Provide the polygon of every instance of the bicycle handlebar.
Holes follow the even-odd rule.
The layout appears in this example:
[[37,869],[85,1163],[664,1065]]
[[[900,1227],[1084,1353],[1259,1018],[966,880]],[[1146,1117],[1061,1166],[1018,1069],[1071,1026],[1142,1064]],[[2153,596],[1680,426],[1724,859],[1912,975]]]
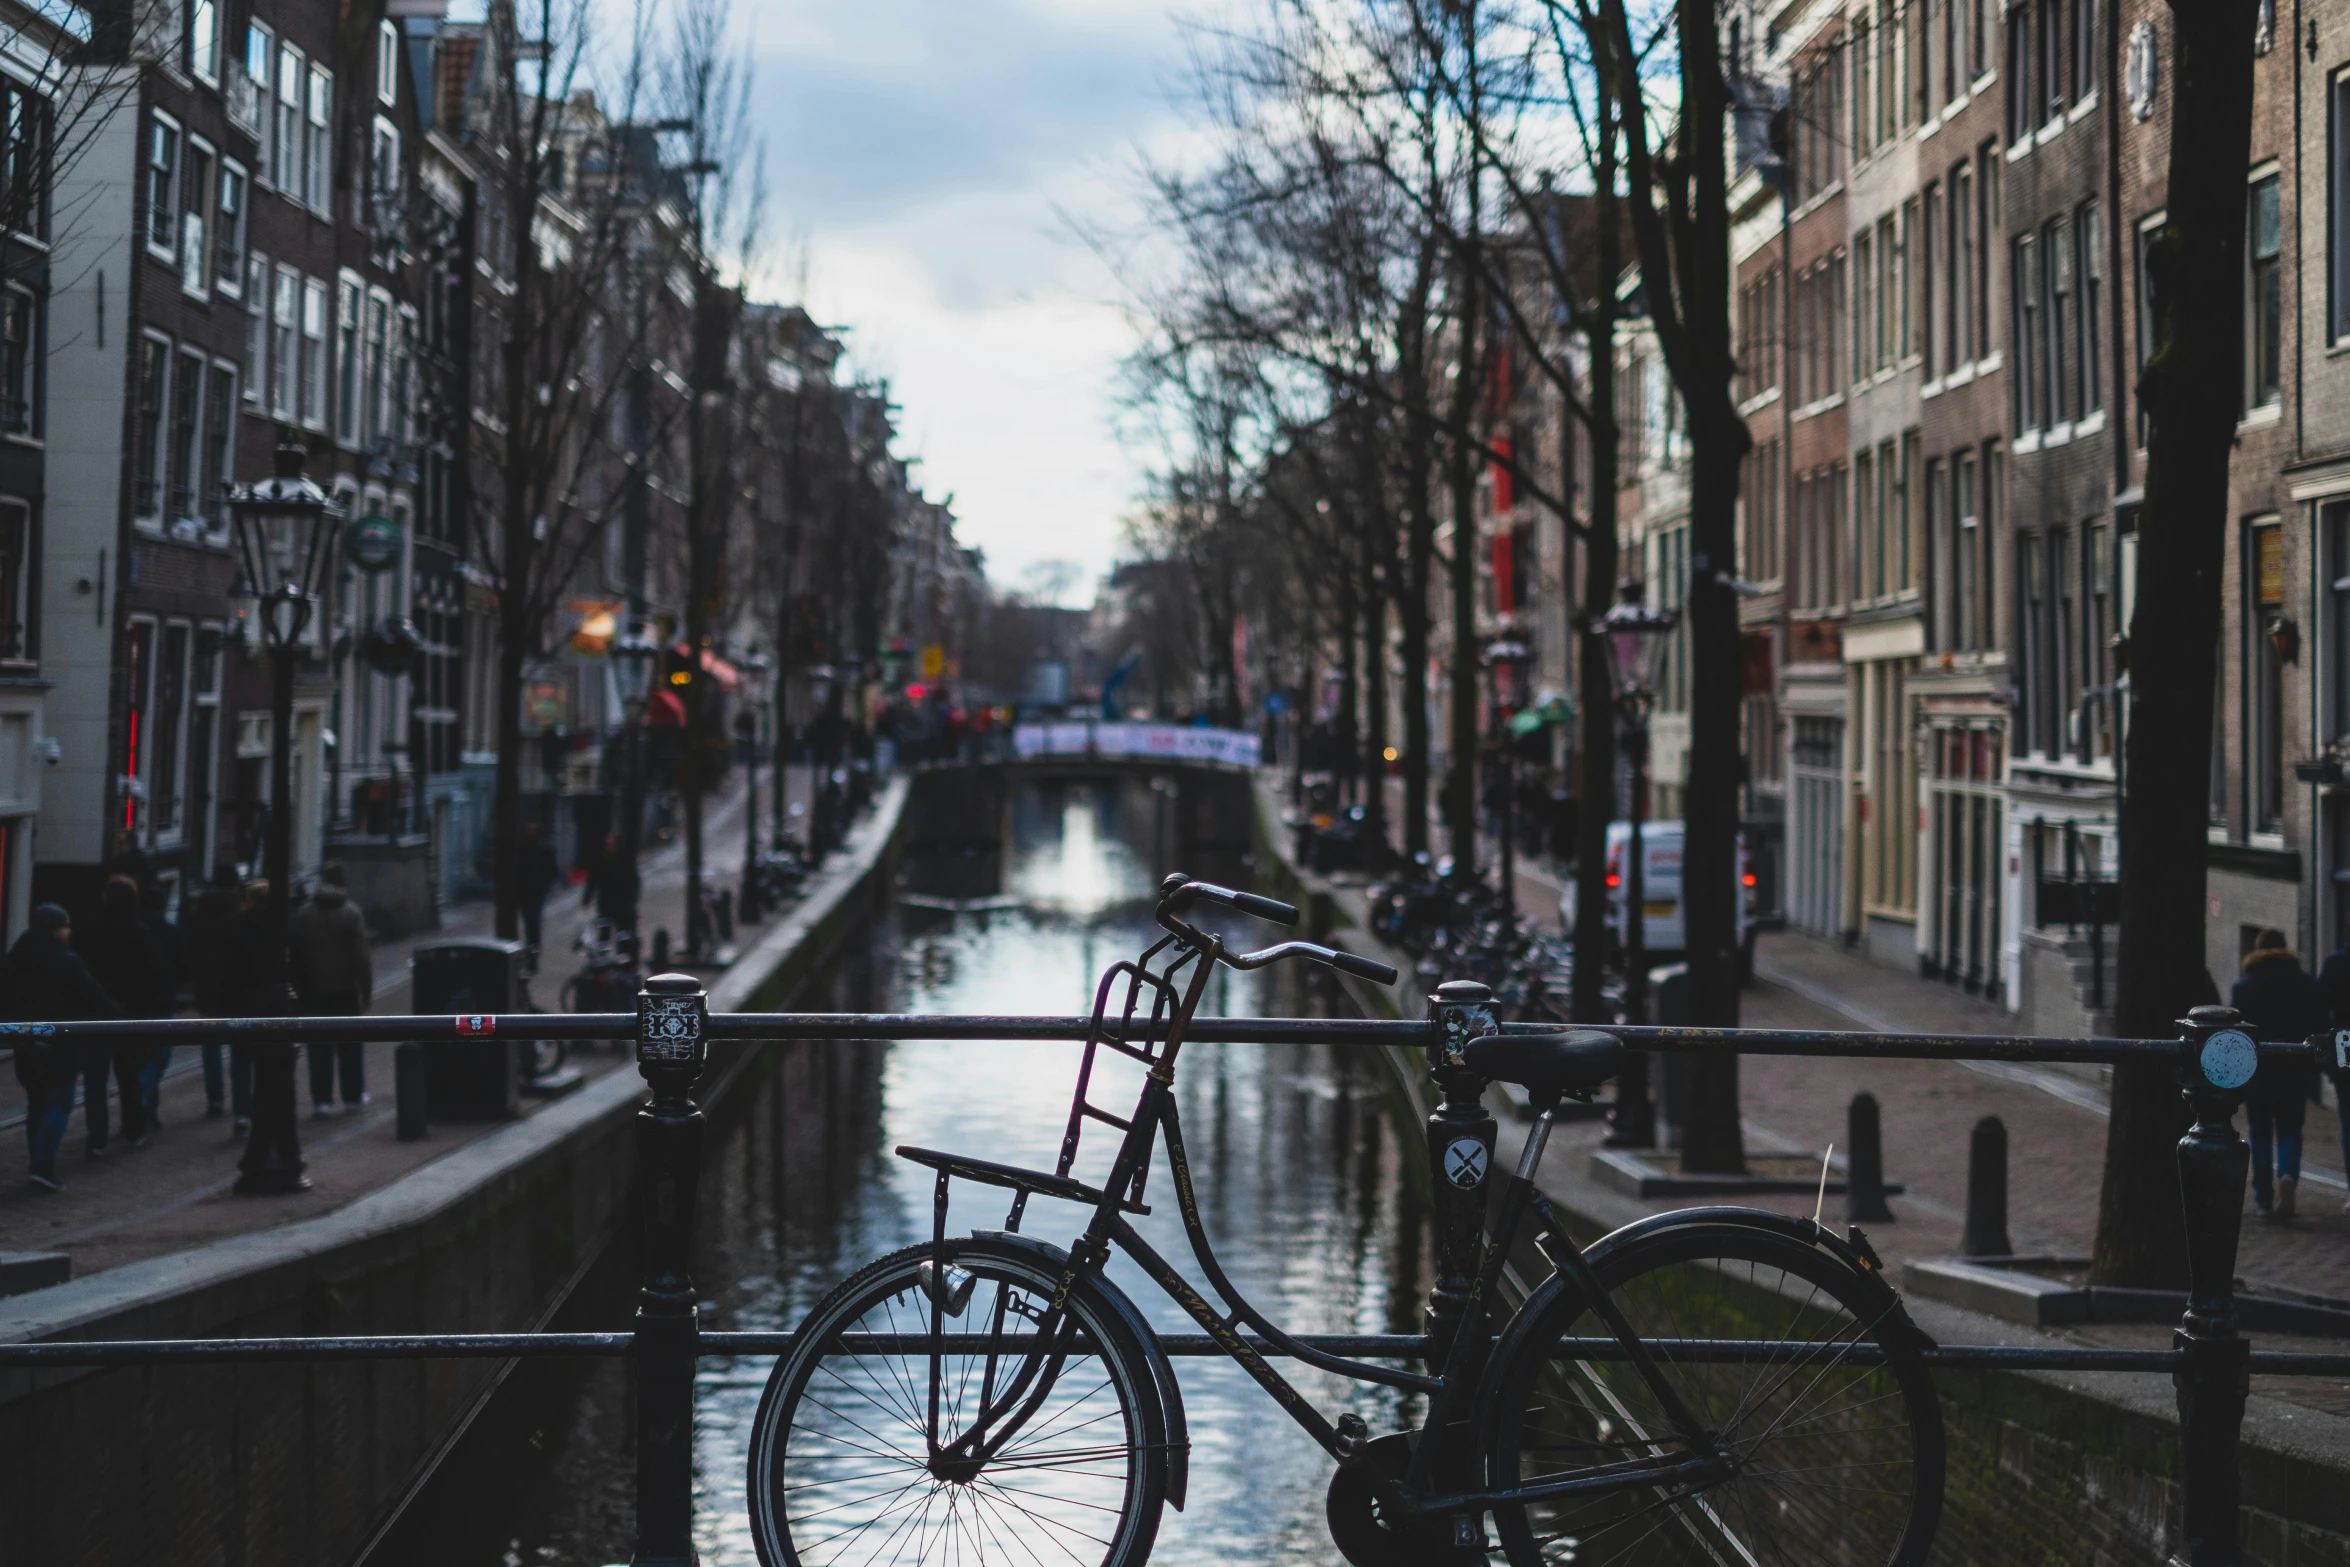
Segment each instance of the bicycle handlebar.
[[1238,969],[1255,969],[1292,957],[1306,958],[1384,985],[1392,985],[1399,977],[1398,971],[1387,964],[1362,956],[1306,942],[1286,942],[1256,952],[1248,953],[1221,953],[1221,960]]
[[1163,898],[1171,909],[1179,910],[1196,897],[1283,925],[1296,925],[1300,911],[1293,905],[1273,899],[1182,877],[1177,874],[1169,877],[1163,887]]

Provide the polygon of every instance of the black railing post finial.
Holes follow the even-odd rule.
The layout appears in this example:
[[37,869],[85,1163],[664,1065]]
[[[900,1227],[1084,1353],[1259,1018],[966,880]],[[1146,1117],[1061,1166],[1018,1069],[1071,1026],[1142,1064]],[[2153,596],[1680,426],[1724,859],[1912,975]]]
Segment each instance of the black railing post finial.
[[689,1266],[705,1120],[690,1093],[707,1059],[707,998],[699,979],[671,972],[648,977],[638,997],[637,1063],[652,1092],[637,1116],[638,1178],[645,1222],[643,1276],[636,1322],[637,1420],[637,1532],[631,1567],[690,1567],[697,1560],[692,1541],[693,1380],[700,1333],[697,1306]]
[[2258,1066],[2258,1048],[2235,1010],[2215,1005],[2195,1007],[2184,1021],[2180,1061],[2181,1085],[2194,1121],[2177,1146],[2190,1281],[2188,1307],[2173,1340],[2179,1358],[2173,1374],[2181,1420],[2184,1552],[2177,1558],[2189,1567],[2236,1567],[2240,1556],[2237,1448],[2248,1392],[2250,1345],[2237,1334],[2233,1285],[2249,1156],[2232,1116]]
[[1442,983],[1431,998],[1429,1016],[1435,1030],[1428,1061],[1431,1079],[1444,1097],[1426,1120],[1433,1225],[1436,1243],[1434,1278],[1426,1314],[1430,1366],[1443,1365],[1472,1287],[1483,1238],[1489,1174],[1499,1127],[1481,1100],[1486,1081],[1463,1065],[1462,1052],[1470,1040],[1500,1031],[1489,987],[1477,981],[1456,980]]

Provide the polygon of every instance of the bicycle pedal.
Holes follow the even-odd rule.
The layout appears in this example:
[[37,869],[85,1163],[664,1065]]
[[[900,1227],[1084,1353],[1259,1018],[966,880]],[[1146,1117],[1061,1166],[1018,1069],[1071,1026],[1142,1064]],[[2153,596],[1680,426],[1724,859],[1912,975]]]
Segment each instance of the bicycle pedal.
[[1361,1452],[1368,1439],[1367,1423],[1358,1415],[1350,1411],[1340,1415],[1335,1423],[1334,1444],[1341,1459],[1350,1461]]

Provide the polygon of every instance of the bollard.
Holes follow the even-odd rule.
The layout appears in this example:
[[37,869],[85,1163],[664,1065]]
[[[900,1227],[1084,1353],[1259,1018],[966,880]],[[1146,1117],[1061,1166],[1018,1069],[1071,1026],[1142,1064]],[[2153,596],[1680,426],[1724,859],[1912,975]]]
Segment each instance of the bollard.
[[1994,1114],[1980,1118],[1971,1132],[1966,1205],[1960,1254],[1971,1257],[2006,1257],[2014,1255],[2007,1227],[2008,1196],[2007,1137],[2002,1120]]
[[411,1142],[426,1139],[429,1129],[429,1071],[427,1048],[422,1042],[408,1041],[396,1045],[394,1062],[397,1140]]
[[1426,1313],[1430,1367],[1443,1365],[1472,1287],[1484,1230],[1488,1178],[1498,1127],[1481,1102],[1485,1081],[1465,1068],[1460,1055],[1469,1040],[1499,1031],[1486,984],[1459,980],[1442,983],[1430,999],[1430,1018],[1437,1023],[1438,1042],[1429,1064],[1431,1077],[1444,1099],[1426,1120],[1433,1226],[1436,1239],[1435,1276]]
[[2177,1151],[2186,1233],[2190,1301],[2173,1341],[2179,1356],[2173,1375],[2180,1415],[2184,1553],[2173,1559],[2192,1567],[2234,1567],[2241,1561],[2237,1448],[2248,1392],[2249,1343],[2237,1335],[2233,1281],[2250,1153],[2233,1125],[2233,1113],[2258,1063],[2258,1048],[2231,1007],[2198,1006],[2184,1022],[2180,1067],[2182,1091],[2194,1118]]
[[637,1059],[652,1096],[637,1115],[638,1175],[645,1223],[643,1277],[635,1329],[637,1429],[636,1542],[630,1567],[688,1567],[697,1560],[692,1542],[693,1385],[699,1332],[697,1304],[689,1268],[704,1122],[689,1093],[706,1060],[707,999],[701,983],[691,976],[671,973],[646,978],[638,997]]
[[1896,1220],[1885,1196],[1879,1104],[1872,1093],[1864,1091],[1855,1094],[1849,1106],[1847,1144],[1848,1166],[1846,1215],[1849,1221],[1890,1222]]

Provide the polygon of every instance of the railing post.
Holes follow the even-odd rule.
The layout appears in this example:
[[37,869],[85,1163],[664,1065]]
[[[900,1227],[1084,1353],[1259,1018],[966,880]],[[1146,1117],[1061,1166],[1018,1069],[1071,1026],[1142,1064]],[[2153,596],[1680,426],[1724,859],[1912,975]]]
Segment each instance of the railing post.
[[642,1287],[635,1327],[637,1429],[636,1540],[631,1567],[690,1567],[697,1560],[692,1541],[693,1387],[699,1329],[695,1290],[688,1272],[705,1120],[689,1094],[707,1059],[707,999],[699,979],[672,973],[647,977],[638,996],[637,1060],[652,1095],[637,1117],[638,1175],[645,1225]]
[[2248,1393],[2248,1343],[2238,1335],[2232,1289],[2250,1155],[2231,1118],[2258,1064],[2258,1048],[2231,1007],[2199,1006],[2185,1020],[2180,1067],[2183,1093],[2195,1119],[2177,1146],[2190,1284],[2188,1307],[2173,1340],[2180,1359],[2173,1372],[2180,1415],[2184,1552],[2173,1559],[2190,1567],[2237,1567],[2240,1557],[2237,1446]]
[[1444,1097],[1426,1120],[1433,1225],[1436,1241],[1434,1280],[1425,1317],[1432,1366],[1443,1364],[1474,1279],[1486,1215],[1486,1181],[1499,1128],[1481,1100],[1486,1081],[1466,1068],[1461,1054],[1469,1040],[1499,1031],[1486,984],[1458,979],[1441,984],[1430,999],[1430,1018],[1435,1027],[1429,1062],[1431,1079]]

